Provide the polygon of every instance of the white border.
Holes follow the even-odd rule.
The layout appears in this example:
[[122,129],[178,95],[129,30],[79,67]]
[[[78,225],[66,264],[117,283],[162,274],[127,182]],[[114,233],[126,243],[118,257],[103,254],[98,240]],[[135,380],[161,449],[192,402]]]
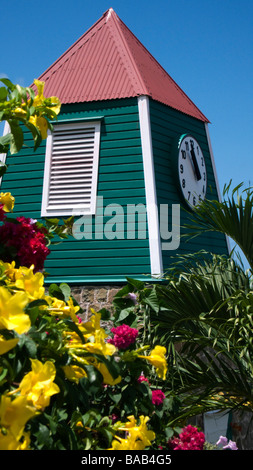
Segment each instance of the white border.
[[153,157],[153,153],[149,105],[149,98],[146,96],[140,96],[138,99],[138,104],[140,128],[143,160],[144,174],[146,197],[147,216],[149,239],[150,256],[151,266],[151,276],[159,277],[163,272],[162,255],[160,233],[159,227],[158,212],[156,192],[155,175]]

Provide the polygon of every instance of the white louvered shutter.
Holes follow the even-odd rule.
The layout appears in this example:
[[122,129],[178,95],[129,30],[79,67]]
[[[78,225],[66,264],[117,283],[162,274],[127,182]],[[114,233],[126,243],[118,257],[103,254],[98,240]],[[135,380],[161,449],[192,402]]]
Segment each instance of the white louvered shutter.
[[96,203],[97,181],[99,150],[100,134],[100,122],[60,124],[55,125],[53,134],[49,136],[47,140],[46,161],[44,179],[42,210],[42,216],[48,216],[88,214],[94,214]]

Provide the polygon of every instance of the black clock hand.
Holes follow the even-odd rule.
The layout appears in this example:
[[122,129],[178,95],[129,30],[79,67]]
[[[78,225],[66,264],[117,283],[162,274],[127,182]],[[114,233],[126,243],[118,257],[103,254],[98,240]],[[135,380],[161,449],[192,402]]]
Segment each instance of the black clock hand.
[[197,161],[197,160],[194,149],[193,143],[191,141],[191,151],[190,151],[195,172],[197,180],[198,182],[201,178],[201,175]]

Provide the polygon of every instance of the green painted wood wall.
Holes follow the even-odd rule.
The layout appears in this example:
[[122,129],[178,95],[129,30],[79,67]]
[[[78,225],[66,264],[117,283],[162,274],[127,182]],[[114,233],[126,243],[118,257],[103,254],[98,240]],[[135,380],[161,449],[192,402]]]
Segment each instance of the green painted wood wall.
[[[63,106],[59,119],[93,118],[97,116],[105,116],[102,120],[98,182],[98,196],[103,197],[104,206],[111,204],[118,204],[122,206],[126,215],[126,204],[146,204],[141,146],[137,99],[130,99]],[[125,276],[140,277],[144,274],[150,274],[150,268],[149,245],[146,227],[141,239],[130,233],[130,237],[136,238],[127,240],[126,227],[117,225],[117,231],[122,230],[122,238],[109,240],[100,232],[101,239],[95,239],[95,219],[92,215],[92,240],[78,240],[71,238],[58,245],[51,246],[51,252],[45,264],[45,269],[49,273],[48,282],[67,282],[76,284],[85,283],[125,280]],[[45,152],[45,140],[35,155],[32,149],[32,142],[29,138],[29,133],[26,133],[25,147],[17,155],[7,156],[8,170],[2,181],[1,191],[10,191],[16,199],[14,214],[40,220]],[[105,218],[104,223],[113,217]],[[135,231],[139,227],[135,223]]]
[[[181,204],[180,218],[182,226],[190,221],[187,214],[183,209],[184,204],[182,204],[177,187],[175,175],[172,169],[172,152],[173,140],[186,133],[192,134],[199,142],[204,153],[207,167],[207,198],[213,199],[217,199],[218,195],[215,181],[204,123],[198,120],[152,100],[150,100],[150,114],[152,137],[158,206],[161,204],[168,204],[169,215],[168,220],[171,221],[172,217],[171,209],[173,204]],[[168,269],[175,260],[175,256],[187,253],[193,253],[203,249],[218,254],[228,254],[226,239],[222,234],[214,233],[209,233],[191,240],[181,238],[178,250],[163,250],[162,253],[164,270]],[[181,229],[181,233],[186,233],[186,230]],[[167,228],[171,230],[171,226]]]
[[[126,218],[127,204],[146,204],[140,131],[137,99],[132,99],[68,105],[62,107],[59,120],[102,117],[98,183],[98,196],[103,197],[104,208],[110,204],[118,204],[124,208],[124,224],[117,225],[117,233],[120,238],[108,239],[103,232],[98,230],[94,216],[86,220],[86,228],[92,227],[92,239],[77,240],[72,237],[62,243],[51,247],[51,252],[44,267],[49,274],[46,282],[66,282],[74,284],[103,283],[109,282],[116,283],[125,281],[125,276],[149,279],[151,272],[147,226],[146,224],[138,238],[138,217],[136,213],[134,228],[127,234]],[[177,204],[180,202],[171,166],[171,150],[173,138],[187,132],[192,133],[201,144],[207,160],[208,182],[208,197],[211,196],[209,185],[212,187],[212,196],[216,198],[217,194],[205,130],[203,123],[150,99],[150,112],[156,183],[158,205],[167,204],[170,211],[173,203]],[[16,155],[7,155],[8,170],[3,179],[0,191],[10,191],[16,199],[14,214],[41,220],[40,214],[41,208],[45,153],[45,141],[34,154],[29,132],[25,132],[25,147]],[[173,262],[174,256],[181,253],[190,253],[204,249],[219,253],[227,253],[226,238],[218,234],[201,236],[187,244],[182,238],[178,251],[162,251],[164,267],[165,271]],[[181,224],[186,222],[186,216],[181,209]],[[103,217],[104,224],[112,218]]]

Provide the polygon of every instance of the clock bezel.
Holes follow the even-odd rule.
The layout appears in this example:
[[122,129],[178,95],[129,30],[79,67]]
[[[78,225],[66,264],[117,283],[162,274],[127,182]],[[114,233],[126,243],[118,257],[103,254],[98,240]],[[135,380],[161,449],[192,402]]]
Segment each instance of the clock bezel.
[[[180,137],[175,141],[174,146],[173,156],[174,170],[176,172],[177,182],[177,186],[182,200],[188,208],[194,210],[200,200],[204,200],[206,198],[207,186],[207,175],[206,160],[201,146],[195,136],[189,133],[185,133],[180,135]],[[203,192],[198,191],[199,197],[201,193],[202,198],[197,200],[195,205],[189,201],[185,195],[185,192],[182,186],[182,181],[180,173],[180,157],[182,149],[182,144],[186,138],[188,139],[192,139],[197,145],[201,154],[199,158],[203,158],[204,171],[205,177],[205,191]]]

